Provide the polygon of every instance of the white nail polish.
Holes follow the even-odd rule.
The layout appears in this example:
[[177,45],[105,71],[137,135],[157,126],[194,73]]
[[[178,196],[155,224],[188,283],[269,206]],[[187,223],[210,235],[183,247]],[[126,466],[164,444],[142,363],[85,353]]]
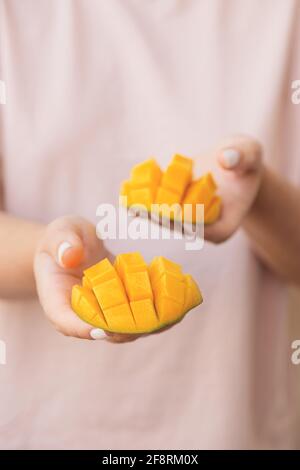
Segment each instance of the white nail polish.
[[73,246],[68,242],[63,242],[59,245],[57,253],[57,260],[58,264],[62,267],[64,267],[62,260],[62,258],[65,252]]
[[226,167],[230,168],[235,167],[238,163],[240,159],[241,156],[239,151],[235,149],[225,149],[222,154],[223,155],[223,159],[226,165]]
[[96,340],[103,339],[107,338],[107,336],[104,331],[105,330],[99,329],[94,329],[90,331],[90,335],[92,339]]

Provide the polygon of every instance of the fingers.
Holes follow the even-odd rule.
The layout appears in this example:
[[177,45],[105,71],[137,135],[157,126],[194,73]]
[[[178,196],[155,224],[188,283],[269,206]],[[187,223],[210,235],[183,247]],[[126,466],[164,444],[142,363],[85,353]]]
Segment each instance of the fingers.
[[48,234],[49,238],[49,242],[48,246],[50,250],[50,253],[61,267],[69,269],[78,267],[82,263],[84,256],[84,252],[81,227],[80,223],[81,219],[63,217],[63,219],[57,219],[49,229]]
[[218,162],[223,169],[238,173],[246,173],[258,170],[262,164],[262,148],[258,141],[249,137],[243,136],[239,136],[225,139],[216,150]]
[[221,168],[224,170],[221,175],[219,187],[219,193],[222,199],[222,209],[219,219],[211,225],[205,225],[204,238],[214,243],[221,243],[228,239],[241,227],[244,220],[255,200],[261,183],[263,171],[262,151],[262,147],[256,140],[246,136],[234,136],[225,140],[219,144],[215,152],[216,157]]
[[56,262],[50,254],[45,252],[41,252],[35,257],[34,268],[36,279],[36,284],[40,302],[47,317],[53,325],[55,329],[66,336],[71,336],[84,339],[91,339],[90,332],[92,327],[80,319],[72,310],[70,302],[70,293],[73,285],[78,281],[75,277],[66,275],[57,269]]
[[117,344],[132,342],[146,335],[134,334],[120,334],[116,333],[106,332],[106,341]]
[[68,269],[76,268],[82,263],[84,258],[83,235],[81,227],[83,223],[88,223],[82,219],[68,217],[64,217],[54,221],[54,222],[49,225],[45,236],[39,248],[42,251],[49,253],[57,263],[61,267]]
[[70,236],[67,232],[64,236],[60,236],[65,240],[71,238],[73,240],[63,241],[59,241],[56,243],[55,252],[57,255],[57,260],[58,264],[62,267],[71,269],[79,266],[83,260],[84,252],[83,247],[81,243],[81,239],[74,236]]

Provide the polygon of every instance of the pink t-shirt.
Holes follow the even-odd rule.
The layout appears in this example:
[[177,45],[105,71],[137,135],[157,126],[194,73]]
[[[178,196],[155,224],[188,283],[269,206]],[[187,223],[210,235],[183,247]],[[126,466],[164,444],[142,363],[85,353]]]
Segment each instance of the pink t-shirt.
[[[96,208],[102,202],[116,203],[120,181],[126,178],[132,165],[153,154],[164,167],[175,151],[198,159],[199,170],[215,169],[216,163],[203,154],[223,137],[236,132],[251,134],[263,142],[267,164],[299,184],[300,108],[291,102],[291,82],[300,78],[300,0],[0,0],[1,11],[0,78],[6,82],[6,105],[0,105],[1,121],[0,147],[2,159],[6,210],[15,215],[45,222],[70,213],[82,215],[97,223]],[[124,345],[67,339],[52,329],[36,301],[0,302],[0,339],[7,344],[7,365],[0,365],[0,448],[22,449],[73,448],[294,448],[299,446],[299,423],[296,418],[298,402],[294,385],[300,372],[290,361],[291,348],[287,325],[286,287],[255,258],[243,233],[239,232],[227,242],[217,246],[207,243],[200,252],[186,251],[183,240],[157,240],[147,241],[111,240],[107,244],[113,253],[140,250],[147,260],[160,254],[182,263],[185,271],[194,274],[203,292],[205,303],[168,332]]]

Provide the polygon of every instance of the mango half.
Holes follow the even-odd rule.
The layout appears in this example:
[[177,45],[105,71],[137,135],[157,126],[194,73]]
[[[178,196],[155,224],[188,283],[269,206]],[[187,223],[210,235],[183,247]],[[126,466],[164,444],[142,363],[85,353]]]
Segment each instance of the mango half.
[[[211,173],[207,173],[198,179],[193,180],[193,160],[178,154],[176,154],[164,173],[154,159],[149,159],[133,167],[130,175],[130,179],[122,183],[120,193],[121,196],[126,196],[126,206],[129,208],[142,208],[149,212],[157,212],[162,216],[172,220],[179,220],[192,223],[202,222],[210,224],[216,221],[219,217],[221,209],[221,198],[216,194],[217,186]],[[199,220],[200,216],[199,211],[197,215],[197,204],[204,204],[204,220]]]
[[118,255],[115,259],[114,265],[106,258],[84,271],[82,285],[73,285],[71,301],[73,309],[82,320],[98,328],[108,331],[118,333],[136,334],[149,333],[177,322],[183,318],[187,312],[202,303],[202,295],[196,283],[191,275],[182,273],[181,266],[163,257],[155,257],[148,267],[141,255],[137,252]]

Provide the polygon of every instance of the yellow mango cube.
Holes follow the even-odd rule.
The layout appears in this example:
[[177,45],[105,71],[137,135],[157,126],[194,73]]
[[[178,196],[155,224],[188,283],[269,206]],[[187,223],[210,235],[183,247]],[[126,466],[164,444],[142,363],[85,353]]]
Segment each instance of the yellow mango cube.
[[211,202],[212,198],[214,197],[215,191],[212,181],[210,177],[203,177],[197,181],[192,183],[192,185],[188,188],[185,196],[183,200],[183,204],[204,204],[204,206],[208,206]]
[[180,199],[181,201],[180,195],[175,192],[172,191],[167,189],[160,186],[158,189],[155,200],[156,205],[157,204],[165,204],[169,205],[176,204],[180,204]]
[[131,188],[131,186],[130,181],[126,180],[121,183],[120,191],[120,195],[128,196],[130,192]]
[[112,279],[117,276],[115,269],[107,258],[106,258],[101,261],[93,266],[85,270],[84,273],[85,281],[86,285],[93,287],[104,281]]
[[152,300],[148,299],[130,302],[130,305],[137,329],[143,331],[152,331],[159,328],[159,321]]
[[145,188],[136,189],[132,189],[130,192],[129,198],[130,202],[130,206],[145,208],[148,211],[152,210],[151,209],[151,205],[154,203],[155,199],[155,193],[152,188],[144,187]]
[[180,319],[181,319],[183,310],[183,306],[172,299],[165,297],[159,296],[155,298],[155,307],[162,327],[174,323]]
[[136,333],[136,325],[133,317],[132,312],[128,303],[123,303],[125,304],[118,305],[104,310],[104,315],[107,323],[110,329],[115,332],[126,333]]
[[77,285],[75,285],[72,290],[72,296],[71,303],[73,310],[77,313],[80,318],[96,327],[103,328],[107,327],[107,325],[102,311],[93,292],[89,288]]
[[172,275],[168,273],[164,273],[153,286],[153,291],[156,299],[159,297],[171,299],[178,303],[182,306],[184,305],[185,295],[185,288],[184,279],[180,280]]
[[[130,194],[131,190],[131,186],[129,181],[124,181],[121,183],[120,192],[120,196],[122,196],[122,205],[125,205],[126,207],[130,207],[132,203],[131,202]],[[126,203],[125,200],[124,200],[126,197]]]
[[127,295],[130,301],[140,300],[147,299],[153,299],[153,295],[149,277],[147,269],[144,271],[139,272],[125,273],[124,278],[123,279]]
[[205,180],[207,185],[214,191],[218,190],[217,189],[217,185],[214,179],[212,174],[210,172],[203,176]]
[[219,218],[221,210],[221,198],[218,196],[214,196],[211,202],[211,203],[205,212],[205,222],[206,224],[210,224],[214,222]]
[[126,294],[122,283],[119,278],[114,278],[97,285],[92,289],[98,301],[100,306],[103,311],[107,309],[127,302]]
[[138,184],[142,186],[146,186],[154,182],[158,187],[162,174],[162,172],[155,159],[149,159],[133,167],[131,173],[131,177],[130,179],[132,183]]
[[163,274],[168,274],[172,275],[176,278],[181,281],[183,280],[183,276],[182,271],[180,265],[165,258],[165,257],[160,256],[153,259],[149,266],[149,272],[151,279],[152,286]]
[[84,275],[82,279],[82,286],[84,287],[88,287],[86,288],[92,289],[92,285],[90,280]]
[[193,166],[193,159],[183,156],[179,154],[175,154],[172,159],[171,163],[179,164],[185,166],[192,174]]
[[192,178],[192,173],[190,169],[183,165],[179,163],[171,163],[168,167],[162,178],[161,185],[163,188],[171,191],[179,195],[181,200],[184,193]]
[[125,273],[130,273],[142,271],[147,270],[147,265],[139,252],[132,252],[124,254],[118,255],[115,259],[114,265],[121,279],[123,279]]
[[184,275],[185,288],[185,292],[184,311],[188,311],[202,303],[203,300],[201,292],[191,275],[187,274]]

